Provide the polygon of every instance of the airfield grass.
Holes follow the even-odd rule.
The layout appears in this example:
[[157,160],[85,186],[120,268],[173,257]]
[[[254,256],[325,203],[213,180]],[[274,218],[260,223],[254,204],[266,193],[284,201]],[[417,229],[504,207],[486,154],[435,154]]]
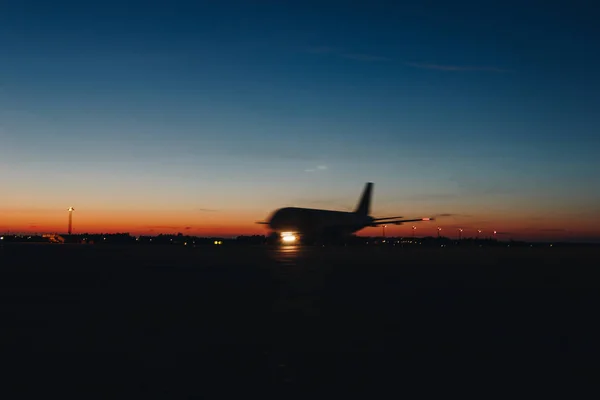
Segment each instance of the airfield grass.
[[600,297],[600,254],[597,248],[410,248],[386,247],[204,246],[23,245],[16,244],[0,247],[1,322],[3,357],[18,378],[50,376],[53,387],[63,389],[75,384],[87,386],[89,394],[119,388],[164,396],[201,394],[209,388],[221,391],[239,391],[268,388],[286,396],[308,386],[351,391],[360,390],[394,392],[423,381],[422,390],[450,386],[464,388],[487,381],[487,387],[519,386],[536,378],[544,388],[556,388],[568,381],[569,393],[594,381],[598,343],[597,313]]

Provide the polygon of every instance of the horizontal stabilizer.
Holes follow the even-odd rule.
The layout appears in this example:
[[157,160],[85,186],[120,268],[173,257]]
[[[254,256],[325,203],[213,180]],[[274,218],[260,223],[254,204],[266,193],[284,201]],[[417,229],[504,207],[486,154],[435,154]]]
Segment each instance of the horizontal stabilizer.
[[432,221],[435,219],[430,217],[426,217],[424,218],[413,219],[399,220],[392,220],[378,221],[374,221],[370,226],[374,227],[385,224],[396,225],[400,225],[406,222],[417,222],[428,221]]
[[404,218],[401,216],[396,216],[392,217],[385,217],[377,218],[373,218],[374,221],[379,221],[384,220],[397,219]]

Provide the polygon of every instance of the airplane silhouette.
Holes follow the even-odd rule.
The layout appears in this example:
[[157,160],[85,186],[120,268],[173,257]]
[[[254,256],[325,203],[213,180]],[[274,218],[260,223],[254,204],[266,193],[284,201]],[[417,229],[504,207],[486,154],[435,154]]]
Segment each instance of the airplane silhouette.
[[375,218],[369,215],[373,186],[373,182],[367,182],[355,211],[351,212],[293,207],[286,207],[275,210],[267,221],[256,222],[267,226],[286,241],[294,241],[299,238],[339,238],[350,235],[364,228],[390,224],[397,225],[409,222],[431,221],[435,218],[425,218],[405,219],[401,216]]

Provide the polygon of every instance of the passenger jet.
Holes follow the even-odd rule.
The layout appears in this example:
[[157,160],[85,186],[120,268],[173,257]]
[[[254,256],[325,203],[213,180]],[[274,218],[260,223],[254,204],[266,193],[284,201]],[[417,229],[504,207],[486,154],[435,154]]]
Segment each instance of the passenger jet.
[[350,235],[364,228],[390,224],[398,225],[408,222],[430,221],[434,218],[402,219],[402,216],[379,218],[375,218],[369,215],[373,183],[367,182],[356,209],[350,212],[292,207],[281,208],[273,212],[267,221],[256,223],[267,225],[286,242],[292,242],[298,239],[310,239],[339,238]]

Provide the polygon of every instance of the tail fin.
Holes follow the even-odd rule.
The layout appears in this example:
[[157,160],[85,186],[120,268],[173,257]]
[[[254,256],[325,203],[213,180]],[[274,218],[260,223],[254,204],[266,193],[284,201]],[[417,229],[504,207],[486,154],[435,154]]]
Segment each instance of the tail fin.
[[361,215],[368,216],[370,212],[370,206],[373,183],[372,182],[368,182],[365,187],[362,194],[359,202],[354,212]]

